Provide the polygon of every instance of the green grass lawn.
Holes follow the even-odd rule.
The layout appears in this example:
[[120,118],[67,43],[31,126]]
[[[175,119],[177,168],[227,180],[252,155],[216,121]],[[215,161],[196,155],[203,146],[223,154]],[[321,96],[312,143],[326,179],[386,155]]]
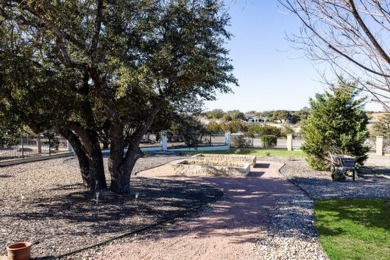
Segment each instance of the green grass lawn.
[[246,155],[265,156],[278,156],[291,157],[295,157],[304,158],[305,156],[304,152],[300,150],[290,151],[285,150],[287,149],[246,149],[240,148],[242,149],[231,149],[227,151],[206,151],[194,152],[194,154],[197,153],[218,154],[241,154]]
[[321,200],[315,201],[315,213],[317,229],[321,243],[329,257],[332,259],[390,259],[390,199],[334,199],[330,200]]

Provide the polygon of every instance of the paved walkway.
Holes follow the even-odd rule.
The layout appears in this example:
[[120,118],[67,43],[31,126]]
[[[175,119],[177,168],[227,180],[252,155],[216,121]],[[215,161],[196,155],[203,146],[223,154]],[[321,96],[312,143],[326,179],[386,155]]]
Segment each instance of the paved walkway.
[[142,239],[126,242],[121,245],[105,246],[99,259],[262,259],[256,248],[256,241],[265,233],[268,213],[275,205],[276,199],[288,196],[302,192],[298,188],[283,178],[279,171],[283,164],[275,162],[257,162],[247,177],[215,177],[211,176],[191,177],[179,177],[173,174],[171,165],[166,165],[153,169],[138,173],[138,176],[145,177],[179,179],[212,185],[224,189],[225,199],[216,203],[213,207],[206,211],[199,217],[186,222],[183,221],[174,225],[161,233],[152,235]]

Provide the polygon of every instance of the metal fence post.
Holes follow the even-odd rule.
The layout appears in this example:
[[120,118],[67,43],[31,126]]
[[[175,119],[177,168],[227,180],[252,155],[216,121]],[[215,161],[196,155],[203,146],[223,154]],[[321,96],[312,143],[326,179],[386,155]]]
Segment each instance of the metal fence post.
[[39,134],[37,136],[37,148],[38,154],[41,154],[42,152],[42,147],[41,138]]
[[20,139],[21,143],[21,148],[22,158],[24,158],[24,144],[23,139],[25,138],[21,137]]

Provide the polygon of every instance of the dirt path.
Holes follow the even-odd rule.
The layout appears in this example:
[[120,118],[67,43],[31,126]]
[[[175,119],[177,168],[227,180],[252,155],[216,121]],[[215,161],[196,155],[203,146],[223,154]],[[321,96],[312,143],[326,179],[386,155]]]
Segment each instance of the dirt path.
[[249,177],[215,177],[211,176],[185,177],[174,175],[170,164],[139,173],[137,176],[159,178],[179,179],[212,185],[223,189],[226,196],[224,200],[218,202],[210,209],[206,211],[199,217],[186,222],[181,222],[172,226],[163,232],[149,236],[145,238],[126,242],[120,245],[104,247],[98,259],[262,259],[256,248],[256,241],[264,234],[267,223],[267,213],[274,207],[276,199],[302,192],[282,177],[279,171],[283,164],[275,162],[258,162],[251,170]]

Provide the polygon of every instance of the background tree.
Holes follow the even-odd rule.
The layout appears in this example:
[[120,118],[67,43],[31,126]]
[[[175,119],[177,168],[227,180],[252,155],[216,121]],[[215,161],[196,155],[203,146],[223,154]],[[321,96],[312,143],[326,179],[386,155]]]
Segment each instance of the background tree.
[[294,135],[295,133],[294,129],[289,126],[290,125],[285,124],[283,125],[282,125],[280,129],[281,129],[281,136],[286,137],[287,137],[288,134],[290,134]]
[[207,131],[205,127],[202,123],[192,116],[183,116],[179,118],[181,119],[180,120],[176,120],[173,125],[170,129],[173,133],[173,134],[181,136],[188,147],[195,147],[199,145],[202,141],[202,137],[206,134]]
[[273,135],[262,135],[260,139],[261,139],[263,146],[263,148],[271,148],[276,146],[277,144],[277,136]]
[[293,123],[300,123],[301,121],[305,121],[309,118],[310,114],[309,108],[305,107],[304,108],[294,112],[293,114],[297,119],[297,121]]
[[268,125],[262,125],[260,128],[260,133],[259,131],[260,136],[265,135],[274,135],[278,137],[281,137],[282,135],[281,129],[277,127]]
[[218,133],[223,132],[221,127],[220,124],[219,124],[215,121],[210,121],[206,126],[206,131],[212,134],[213,133]]
[[377,120],[373,125],[373,130],[374,130],[373,134],[378,136],[382,136],[385,138],[390,138],[390,114],[388,113],[386,113],[378,118],[378,122]]
[[261,130],[261,126],[258,124],[247,124],[246,131],[245,130],[245,135],[251,138],[251,143],[253,147],[254,144],[254,137],[259,134],[260,134]]
[[373,135],[376,136],[383,136],[384,138],[384,146],[387,147],[390,145],[390,114],[388,113],[386,113],[378,118],[378,121],[373,124]]
[[[8,115],[3,113],[0,108],[0,148],[5,148],[19,143],[20,141],[19,139],[21,135],[20,135],[23,131],[23,125],[15,117],[11,117]],[[0,102],[0,106],[2,105]]]
[[270,116],[269,120],[273,122],[285,123],[290,117],[290,112],[286,110],[277,110],[273,111],[271,116]]
[[244,113],[243,113],[238,110],[230,110],[232,111],[227,111],[222,118],[223,118],[224,121],[228,121],[241,120],[246,120]]
[[244,132],[246,131],[246,124],[239,120],[232,120],[234,121],[222,122],[220,125],[220,126],[224,133],[225,132],[230,131],[231,133],[235,133]]
[[291,35],[290,40],[299,48],[305,50],[310,59],[328,62],[337,73],[345,75],[358,83],[358,87],[372,94],[373,100],[382,103],[385,109],[389,110],[390,88],[390,43],[389,39],[390,17],[390,1],[363,0],[278,0],[281,4],[298,17],[302,24],[300,35]]
[[210,111],[209,111],[205,114],[207,118],[212,119],[220,119],[224,116],[225,112],[221,109],[215,109]]
[[332,87],[323,94],[317,94],[315,99],[310,99],[311,115],[303,129],[303,136],[305,141],[301,148],[307,155],[307,160],[310,166],[315,169],[322,170],[329,169],[330,165],[328,160],[329,152],[339,154],[344,154],[357,157],[358,163],[362,164],[367,157],[368,148],[362,145],[368,136],[367,124],[368,120],[366,114],[363,110],[365,100],[358,97],[359,92],[354,84],[348,84],[342,82],[336,87]]
[[273,111],[261,111],[263,112],[259,112],[258,115],[258,116],[263,117],[269,119],[271,116],[272,118]]
[[142,154],[139,148],[139,143],[152,125],[157,115],[166,109],[171,110],[179,109],[188,99],[213,100],[217,91],[228,92],[230,83],[236,84],[236,80],[231,73],[232,67],[223,44],[231,36],[225,29],[229,20],[226,14],[221,14],[219,0],[192,1],[188,0],[170,1],[127,0],[123,1],[25,1],[9,0],[0,2],[0,100],[2,113],[16,116],[37,133],[47,129],[55,129],[71,143],[78,158],[83,182],[90,190],[107,188],[99,139],[99,132],[105,122],[109,124],[108,136],[110,147],[108,166],[111,177],[110,189],[115,192],[127,194],[130,190],[130,175],[136,161]]

